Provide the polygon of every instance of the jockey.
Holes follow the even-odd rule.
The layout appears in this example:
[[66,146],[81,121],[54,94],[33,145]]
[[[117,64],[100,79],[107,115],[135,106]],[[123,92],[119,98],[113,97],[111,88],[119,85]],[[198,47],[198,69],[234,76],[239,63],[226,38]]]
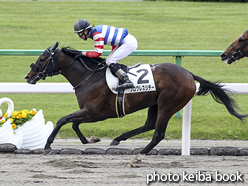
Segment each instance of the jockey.
[[127,29],[123,28],[119,28],[111,26],[105,25],[99,25],[92,28],[91,24],[87,20],[79,19],[74,26],[74,33],[77,33],[81,39],[86,40],[90,38],[94,40],[94,51],[82,52],[82,55],[87,56],[93,58],[99,57],[102,53],[105,45],[112,45],[112,51],[106,59],[106,63],[112,72],[116,74],[123,84],[122,84],[117,87],[122,89],[129,88],[133,88],[134,84],[130,81],[128,76],[117,64],[118,61],[124,58],[136,50],[138,45],[135,37],[128,33]]

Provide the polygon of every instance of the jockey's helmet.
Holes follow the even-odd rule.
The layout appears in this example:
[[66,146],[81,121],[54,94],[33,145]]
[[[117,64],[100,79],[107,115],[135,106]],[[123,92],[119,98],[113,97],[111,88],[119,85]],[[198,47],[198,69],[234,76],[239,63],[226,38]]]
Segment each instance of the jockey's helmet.
[[74,28],[74,33],[78,33],[78,34],[82,32],[85,32],[83,31],[88,29],[91,28],[91,25],[88,21],[83,19],[80,19],[75,23]]

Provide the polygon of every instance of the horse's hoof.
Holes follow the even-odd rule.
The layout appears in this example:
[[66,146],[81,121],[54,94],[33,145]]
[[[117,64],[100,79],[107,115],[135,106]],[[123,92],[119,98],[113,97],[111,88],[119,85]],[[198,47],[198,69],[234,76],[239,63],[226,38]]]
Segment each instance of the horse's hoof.
[[46,155],[51,151],[51,148],[47,148],[49,149],[44,149],[43,154]]
[[113,140],[110,145],[111,146],[115,146],[119,145],[119,142],[115,140]]
[[96,143],[102,141],[100,139],[95,136],[90,136],[92,137],[88,140],[89,142],[90,143]]
[[132,168],[133,166],[133,164],[132,164],[128,162],[128,163],[125,164],[125,168],[126,167]]

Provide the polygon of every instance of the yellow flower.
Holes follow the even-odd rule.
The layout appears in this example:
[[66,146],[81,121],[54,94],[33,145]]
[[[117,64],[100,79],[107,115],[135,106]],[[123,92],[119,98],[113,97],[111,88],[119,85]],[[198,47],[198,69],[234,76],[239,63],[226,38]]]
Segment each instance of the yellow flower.
[[13,119],[11,117],[10,119],[11,123],[13,123]]
[[33,110],[32,110],[28,113],[34,115],[37,113]]
[[3,118],[4,117],[5,118],[7,118],[8,114],[9,113],[4,114]]
[[6,122],[4,118],[2,121],[1,119],[1,123],[5,123]]
[[22,113],[28,113],[30,111],[27,110],[23,110]]
[[25,118],[27,117],[27,113],[26,112],[22,112],[22,117]]
[[23,118],[22,117],[22,114],[18,114],[16,118],[19,119]]
[[12,129],[16,129],[17,128],[16,124],[12,124]]
[[19,113],[16,111],[14,111],[12,115],[17,115]]

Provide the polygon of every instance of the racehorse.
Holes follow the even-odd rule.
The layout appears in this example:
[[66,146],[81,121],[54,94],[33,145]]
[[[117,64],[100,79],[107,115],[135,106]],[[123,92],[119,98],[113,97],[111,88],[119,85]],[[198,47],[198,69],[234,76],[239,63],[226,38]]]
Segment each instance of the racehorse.
[[219,56],[221,56],[221,60],[228,64],[230,64],[235,61],[248,56],[248,30],[247,30],[242,34]]
[[[48,138],[44,150],[49,152],[52,144],[60,128],[67,123],[72,122],[72,127],[83,144],[90,143],[79,129],[79,124],[87,122],[94,122],[117,117],[115,105],[116,96],[108,87],[106,81],[105,72],[107,68],[103,58],[92,58],[81,56],[81,51],[76,50],[69,47],[62,47],[61,51],[58,47],[58,43],[48,48],[40,55],[35,64],[31,64],[31,68],[25,77],[28,84],[36,84],[37,81],[53,75],[62,74],[71,84],[74,87],[80,110],[63,117],[59,120],[51,134]],[[124,103],[125,113],[130,114],[134,112],[149,107],[147,119],[144,125],[131,131],[124,133],[112,141],[111,145],[117,145],[122,141],[144,132],[155,129],[151,142],[139,153],[143,155],[148,154],[164,137],[168,122],[173,115],[180,110],[191,100],[194,95],[205,95],[210,93],[216,102],[224,104],[230,114],[243,121],[248,115],[242,115],[236,112],[235,101],[225,91],[220,83],[207,81],[200,77],[195,75],[182,67],[175,64],[167,63],[151,64],[150,66],[154,79],[156,91],[145,92],[129,94],[125,94]],[[194,80],[200,83],[199,91],[196,94],[196,86]]]

